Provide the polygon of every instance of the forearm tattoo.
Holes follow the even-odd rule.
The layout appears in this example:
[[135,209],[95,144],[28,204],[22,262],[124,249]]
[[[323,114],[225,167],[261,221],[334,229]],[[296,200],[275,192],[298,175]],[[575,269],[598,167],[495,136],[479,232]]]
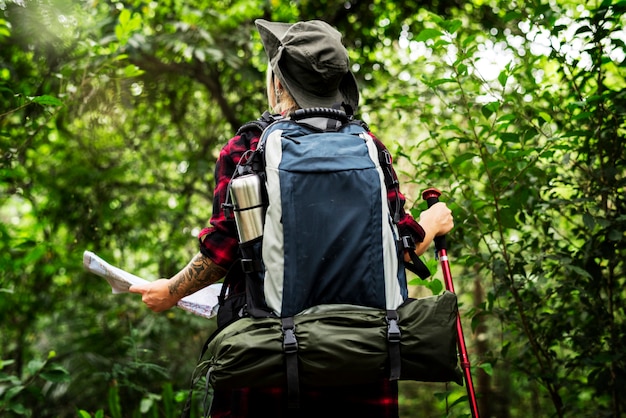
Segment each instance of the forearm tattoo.
[[184,296],[189,295],[221,279],[226,273],[225,269],[215,264],[207,257],[198,253],[181,272],[179,272],[178,276],[169,287],[170,294],[175,295],[181,294]]

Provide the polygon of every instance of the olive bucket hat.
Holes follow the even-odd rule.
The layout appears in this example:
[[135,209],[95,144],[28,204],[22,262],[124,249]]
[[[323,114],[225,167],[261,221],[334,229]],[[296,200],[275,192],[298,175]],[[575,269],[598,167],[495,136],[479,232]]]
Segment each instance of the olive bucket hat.
[[319,20],[303,21],[294,24],[268,21],[259,19],[255,22],[271,67],[273,71],[301,108],[326,107],[344,103],[356,110],[359,100],[359,93],[355,77],[351,72],[348,53],[341,41],[341,34],[327,23]]

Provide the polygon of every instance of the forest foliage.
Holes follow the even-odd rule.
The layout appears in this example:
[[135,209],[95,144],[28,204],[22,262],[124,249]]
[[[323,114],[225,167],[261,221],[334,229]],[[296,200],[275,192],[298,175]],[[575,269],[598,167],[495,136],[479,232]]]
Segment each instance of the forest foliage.
[[[82,251],[91,250],[119,266],[150,279],[172,276],[197,252],[197,234],[211,215],[214,160],[220,148],[240,125],[265,111],[265,57],[253,24],[256,17],[282,21],[320,18],[343,32],[362,94],[359,114],[391,150],[413,215],[426,208],[420,191],[435,186],[453,210],[456,225],[447,241],[482,417],[618,417],[626,415],[626,316],[624,305],[626,281],[626,45],[626,1],[522,0],[390,1],[330,0],[130,1],[0,0],[0,416],[81,417],[177,416],[185,400],[195,360],[214,323],[175,309],[162,315],[149,312],[135,295],[111,295],[107,283],[82,269]],[[464,386],[402,382],[400,400],[401,416],[469,416]],[[436,272],[431,282],[412,281],[417,293],[441,292],[441,273]],[[423,257],[434,270],[438,264],[431,253]]]

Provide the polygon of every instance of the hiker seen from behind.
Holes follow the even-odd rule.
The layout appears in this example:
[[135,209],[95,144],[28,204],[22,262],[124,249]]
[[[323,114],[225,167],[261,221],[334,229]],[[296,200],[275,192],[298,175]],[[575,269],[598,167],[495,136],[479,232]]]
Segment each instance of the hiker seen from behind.
[[[228,293],[223,295],[218,314],[218,326],[227,327],[244,317],[288,319],[278,323],[283,330],[294,331],[294,341],[299,340],[298,329],[287,325],[303,311],[310,312],[320,306],[362,306],[366,309],[394,310],[408,298],[404,265],[414,265],[436,236],[447,234],[454,226],[451,212],[444,202],[437,203],[414,218],[404,209],[405,197],[400,191],[389,153],[383,143],[357,118],[360,95],[340,33],[328,24],[318,20],[285,23],[256,20],[256,26],[268,58],[267,95],[271,111],[239,130],[223,147],[216,163],[214,196],[210,224],[199,233],[199,252],[173,277],[130,287],[131,292],[141,294],[143,302],[153,311],[161,312],[171,308],[182,298],[223,279]],[[283,382],[260,387],[253,384],[223,387],[218,384],[212,389],[209,416],[214,417],[349,417],[398,417],[398,381],[383,375],[364,381],[344,383],[339,380],[313,384],[296,370],[296,388]],[[232,180],[259,173],[261,192],[260,211],[243,212],[233,200]],[[245,221],[257,221],[261,218],[260,234],[251,233],[250,225],[241,225]],[[328,137],[326,149],[318,145]],[[357,181],[365,182],[361,187],[353,187]],[[342,171],[343,164],[352,164]]]

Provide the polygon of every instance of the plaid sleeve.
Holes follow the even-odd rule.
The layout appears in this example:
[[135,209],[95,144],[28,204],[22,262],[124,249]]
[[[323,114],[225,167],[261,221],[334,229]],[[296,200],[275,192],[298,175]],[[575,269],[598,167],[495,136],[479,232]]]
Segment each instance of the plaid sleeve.
[[[421,226],[409,213],[405,211],[404,206],[406,202],[406,198],[400,191],[399,187],[394,187],[393,182],[399,182],[392,163],[391,168],[391,178],[386,178],[387,186],[387,196],[391,211],[394,213],[399,206],[399,211],[400,219],[397,225],[400,233],[403,236],[410,235],[415,242],[422,242],[426,233]],[[369,133],[372,137],[380,153],[387,150],[385,146],[378,138],[376,138],[373,134]]]
[[234,220],[226,218],[222,205],[226,200],[228,185],[237,165],[245,152],[251,149],[255,149],[258,142],[258,136],[247,133],[243,135],[233,137],[222,149],[217,160],[215,170],[215,187],[213,195],[213,209],[209,227],[204,228],[199,234],[200,252],[222,267],[227,268],[238,258],[238,239]]

